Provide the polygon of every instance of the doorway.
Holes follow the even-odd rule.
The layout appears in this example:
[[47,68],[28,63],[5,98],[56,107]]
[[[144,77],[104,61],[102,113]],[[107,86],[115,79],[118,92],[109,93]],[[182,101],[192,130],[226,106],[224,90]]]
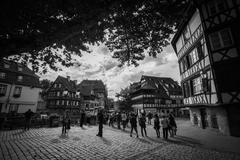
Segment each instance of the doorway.
[[207,121],[206,117],[207,119],[206,108],[202,108],[200,109],[200,113],[201,119],[202,127],[204,130],[207,126]]

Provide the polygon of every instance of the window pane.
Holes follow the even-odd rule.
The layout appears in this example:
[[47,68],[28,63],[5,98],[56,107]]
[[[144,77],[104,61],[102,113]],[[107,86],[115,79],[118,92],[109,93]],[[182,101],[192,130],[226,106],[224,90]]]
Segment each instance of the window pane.
[[8,85],[0,85],[0,94],[6,95],[4,94],[6,94],[7,86]]
[[231,40],[230,30],[229,29],[225,29],[225,30],[220,31],[221,38],[223,43],[223,46],[228,46],[232,44],[232,38]]
[[210,37],[212,48],[213,50],[221,48],[221,44],[219,34],[218,36],[218,32],[211,34]]

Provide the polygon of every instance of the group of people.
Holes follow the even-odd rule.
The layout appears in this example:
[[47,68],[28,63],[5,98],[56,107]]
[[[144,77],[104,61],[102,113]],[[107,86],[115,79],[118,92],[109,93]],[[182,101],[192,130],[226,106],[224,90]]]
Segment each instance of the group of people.
[[146,136],[147,138],[146,122],[148,118],[148,125],[151,125],[152,123],[152,118],[154,122],[153,124],[153,128],[155,129],[157,137],[160,138],[160,128],[162,128],[163,136],[164,139],[168,139],[168,132],[172,138],[175,134],[176,136],[177,126],[173,114],[171,113],[167,115],[161,115],[157,113],[153,114],[150,112],[146,115],[145,111],[138,115],[137,113],[133,112],[129,113],[123,112],[122,113],[118,112],[119,113],[113,113],[109,115],[109,126],[115,127],[114,126],[114,122],[118,123],[117,124],[118,129],[122,129],[121,128],[120,124],[122,124],[123,128],[124,131],[127,125],[128,127],[128,122],[130,122],[131,128],[130,135],[132,138],[132,134],[134,130],[136,132],[136,136],[139,137],[138,132],[137,125],[138,127],[137,122],[138,122],[141,129],[141,133],[142,137]]

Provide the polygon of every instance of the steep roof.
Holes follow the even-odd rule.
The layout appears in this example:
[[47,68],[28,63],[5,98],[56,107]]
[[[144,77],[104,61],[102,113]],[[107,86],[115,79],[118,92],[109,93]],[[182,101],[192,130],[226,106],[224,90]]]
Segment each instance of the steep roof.
[[162,89],[166,91],[167,93],[168,91],[170,95],[181,95],[182,90],[181,88],[176,81],[175,82],[172,78],[166,77],[159,77],[149,76],[143,75],[141,79],[141,80],[145,79],[148,83],[147,84],[149,85],[149,89],[153,88],[156,89]]
[[53,84],[54,85],[56,83],[61,83],[64,87],[61,88],[66,89],[69,91],[75,92],[77,90],[77,86],[73,80],[68,80],[67,78],[60,76],[59,75]]
[[77,87],[83,95],[91,95],[91,93],[92,91],[105,92],[105,87],[104,83],[100,80],[83,80]]
[[[6,73],[6,79],[1,79],[1,82],[8,83],[13,83],[19,85],[29,86],[36,87],[40,88],[39,77],[30,69],[26,66],[16,62],[3,59],[0,59],[0,72],[2,72]],[[23,80],[21,82],[17,81],[17,76],[23,76]],[[4,64],[8,64],[9,66],[9,68],[4,68]],[[21,71],[17,69],[20,67],[23,69]]]

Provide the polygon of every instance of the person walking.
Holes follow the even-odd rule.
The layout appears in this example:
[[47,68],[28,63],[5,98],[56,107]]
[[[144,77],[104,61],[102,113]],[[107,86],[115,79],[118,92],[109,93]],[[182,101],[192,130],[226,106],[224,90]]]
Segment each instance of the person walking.
[[24,113],[25,117],[25,126],[24,130],[29,130],[30,128],[31,123],[31,119],[34,113],[30,110],[32,109],[30,109]]
[[69,132],[71,127],[71,120],[69,114],[66,119],[66,129],[65,133],[68,135]]
[[100,109],[97,116],[99,125],[99,130],[97,135],[96,136],[102,137],[103,135],[103,122],[104,120],[103,113],[102,109]]
[[176,123],[175,119],[172,113],[170,113],[169,116],[168,121],[169,119],[169,132],[171,137],[174,137],[172,136],[176,135],[177,126]]
[[121,115],[122,124],[123,126],[123,130],[125,131],[127,119],[127,116],[125,112],[124,111]]
[[154,128],[156,131],[157,137],[160,138],[160,123],[158,114],[155,114],[154,119]]
[[65,135],[66,133],[67,119],[65,113],[64,114],[62,117],[62,134]]
[[148,116],[147,114],[148,120],[148,124],[151,125],[151,121],[153,116],[151,112],[149,110]]
[[83,109],[81,112],[80,123],[80,127],[83,127],[84,122],[85,118],[85,111]]
[[164,117],[162,118],[161,123],[163,131],[163,135],[164,139],[168,139],[168,120],[166,116],[162,116]]
[[143,138],[144,136],[144,132],[146,137],[147,137],[146,126],[146,116],[145,118],[144,114],[141,114],[140,118],[139,119],[139,124],[141,128],[141,133]]
[[121,115],[119,111],[117,114],[117,123],[118,129],[121,129],[121,125],[120,127],[121,121]]
[[130,120],[131,128],[130,137],[132,137],[133,128],[135,131],[138,139],[139,135],[138,137],[137,123],[137,116],[133,113],[131,113],[130,116]]

